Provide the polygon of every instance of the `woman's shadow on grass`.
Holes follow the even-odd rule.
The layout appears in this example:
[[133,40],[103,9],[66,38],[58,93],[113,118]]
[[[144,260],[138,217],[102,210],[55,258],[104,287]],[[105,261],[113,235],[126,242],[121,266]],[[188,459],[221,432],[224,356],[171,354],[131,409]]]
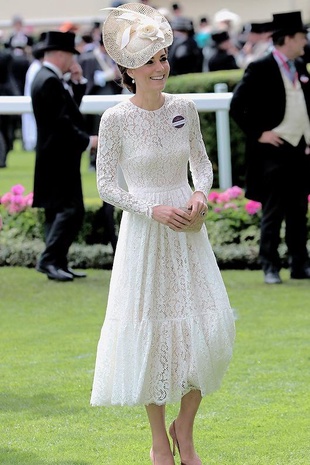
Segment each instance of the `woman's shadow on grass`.
[[59,398],[53,394],[48,392],[31,395],[19,396],[11,392],[0,392],[0,411],[13,412],[30,411],[35,415],[45,417],[72,414],[78,413],[83,407],[69,406],[71,405],[66,404],[67,399]]

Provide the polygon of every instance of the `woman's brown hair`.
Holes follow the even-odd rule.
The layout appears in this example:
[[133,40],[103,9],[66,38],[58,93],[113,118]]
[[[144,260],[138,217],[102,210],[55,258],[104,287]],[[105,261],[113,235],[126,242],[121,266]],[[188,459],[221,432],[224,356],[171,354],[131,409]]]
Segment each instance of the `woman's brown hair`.
[[121,84],[122,86],[127,88],[128,90],[134,94],[135,92],[136,94],[136,84],[132,82],[132,78],[127,74],[127,68],[124,67],[120,65],[118,65],[121,75]]

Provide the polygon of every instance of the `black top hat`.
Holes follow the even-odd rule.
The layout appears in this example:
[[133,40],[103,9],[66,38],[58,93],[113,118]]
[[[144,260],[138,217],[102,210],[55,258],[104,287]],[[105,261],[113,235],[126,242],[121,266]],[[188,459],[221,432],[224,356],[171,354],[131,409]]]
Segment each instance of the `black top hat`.
[[299,32],[307,33],[307,27],[303,24],[301,15],[301,11],[295,11],[291,12],[283,13],[273,14],[273,37],[277,37],[289,35],[293,35]]
[[43,58],[44,56],[45,51],[43,47],[42,43],[36,43],[32,48],[32,54],[35,59],[39,60]]
[[47,51],[58,50],[67,52],[78,55],[80,54],[75,48],[75,34],[71,32],[49,31],[46,36],[46,38],[41,49],[42,50]]
[[47,33],[45,32],[41,32],[37,43],[35,43],[32,47],[32,54],[34,57],[35,58],[39,60],[43,58],[44,56],[45,51],[44,50],[44,46],[46,38]]
[[225,30],[221,30],[223,31],[215,31],[211,33],[212,40],[217,44],[220,44],[230,39],[229,33]]
[[274,27],[274,26],[273,22],[264,22],[260,23],[251,23],[250,26],[250,32],[261,34],[267,32],[272,32]]

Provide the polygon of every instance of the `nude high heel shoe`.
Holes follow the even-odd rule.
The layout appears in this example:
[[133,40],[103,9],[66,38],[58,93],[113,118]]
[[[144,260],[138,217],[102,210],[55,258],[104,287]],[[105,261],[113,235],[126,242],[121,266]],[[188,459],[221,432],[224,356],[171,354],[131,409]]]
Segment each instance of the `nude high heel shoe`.
[[[169,433],[172,439],[173,445],[173,447],[172,452],[174,457],[176,454],[176,448],[177,448],[181,459],[180,448],[179,443],[177,438],[175,424],[175,419],[171,425],[170,425],[169,429]],[[202,463],[198,456],[196,456],[196,458],[191,463],[187,463],[187,464],[181,460],[181,465],[202,465]]]
[[[169,429],[169,433],[171,437],[172,441],[172,446],[173,444],[172,451],[174,457],[176,454],[176,448],[178,449],[179,455],[180,453],[180,449],[176,433],[175,424],[175,419],[171,425],[170,425]],[[184,464],[181,460],[181,465],[187,465],[185,464]]]

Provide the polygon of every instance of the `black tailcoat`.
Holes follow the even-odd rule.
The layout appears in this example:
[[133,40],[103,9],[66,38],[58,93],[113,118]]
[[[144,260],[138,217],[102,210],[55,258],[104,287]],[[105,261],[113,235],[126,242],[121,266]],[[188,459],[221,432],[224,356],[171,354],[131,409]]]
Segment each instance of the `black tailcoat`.
[[85,91],[85,85],[73,85],[74,99],[64,87],[62,80],[50,69],[43,66],[34,79],[31,92],[33,109],[38,129],[34,185],[34,197],[33,206],[47,208],[70,207],[72,203],[77,204],[83,202],[80,168],[80,164],[82,152],[86,149],[89,143],[89,136],[85,129],[85,121],[78,107]]
[[[230,114],[244,132],[246,136],[246,161],[247,165],[246,188],[246,197],[260,202],[263,196],[264,158],[266,150],[266,144],[259,143],[258,140],[263,132],[271,130],[278,126],[284,119],[286,104],[286,94],[283,79],[278,64],[271,53],[262,58],[249,64],[242,79],[236,87],[233,94],[230,110]],[[296,60],[298,76],[305,98],[308,114],[310,116],[310,76],[302,60]],[[310,193],[310,155],[306,156],[298,161],[299,171],[295,169],[295,176],[300,176],[300,179],[292,179],[293,183],[302,182],[307,183],[307,188]],[[275,157],[272,161],[276,170],[281,160]]]

